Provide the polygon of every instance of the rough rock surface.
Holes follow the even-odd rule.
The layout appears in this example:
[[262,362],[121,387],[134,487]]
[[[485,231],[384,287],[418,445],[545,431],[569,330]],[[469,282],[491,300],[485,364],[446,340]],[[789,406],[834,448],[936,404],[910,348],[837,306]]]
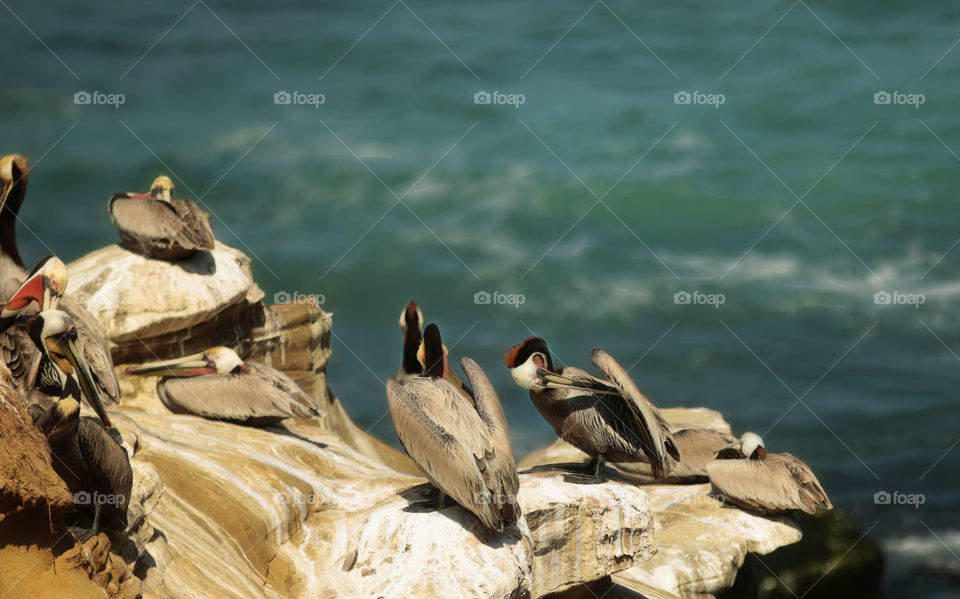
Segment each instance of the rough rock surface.
[[531,589],[534,597],[563,590],[645,562],[656,552],[653,537],[653,521],[647,496],[633,486],[615,482],[593,485],[570,484],[557,474],[521,474],[520,504],[530,531],[535,550]]
[[278,427],[262,430],[187,416],[138,413],[121,409],[131,418],[116,418],[124,437],[138,439],[137,461],[150,463],[163,481],[163,492],[147,519],[155,533],[143,545],[156,567],[148,573],[144,587],[162,596],[185,597],[338,596],[434,596],[491,597],[536,596],[618,572],[648,558],[654,550],[648,500],[643,492],[625,484],[581,485],[564,482],[558,474],[523,475],[519,502],[528,519],[498,535],[485,532],[470,513],[453,504],[440,511],[420,504],[431,489],[422,479],[401,474],[346,446],[336,434],[317,428],[310,437]]
[[10,375],[5,365],[0,362],[0,534],[4,531],[2,524],[3,515],[11,513],[23,508],[41,508],[45,511],[50,510],[52,517],[63,513],[73,505],[72,498],[66,486],[53,470],[48,446],[42,433],[34,426],[28,413],[14,393],[10,383]]
[[229,307],[247,303],[257,303],[264,296],[252,278],[249,259],[242,253],[218,242],[213,252],[202,252],[184,260],[173,262],[151,259],[116,245],[106,247],[86,255],[68,266],[68,293],[90,311],[101,324],[112,343],[121,346],[126,342],[145,340],[185,329],[209,321]]
[[[615,575],[614,583],[648,595],[653,587],[678,596],[705,597],[729,588],[748,553],[764,554],[801,540],[800,529],[788,518],[769,518],[757,516],[723,504],[710,496],[710,484],[686,484],[682,485],[645,485],[641,487],[650,498],[656,529],[655,538],[658,551],[648,562]],[[587,462],[589,457],[567,443],[558,441],[544,449],[538,450],[520,462],[522,468],[541,469],[548,465],[576,466]],[[661,410],[673,428],[701,427],[729,434],[731,429],[718,412],[701,408]],[[608,465],[608,474],[613,478],[631,479],[631,465]]]
[[733,584],[736,574],[748,553],[767,554],[780,547],[797,542],[802,538],[799,527],[788,518],[764,518],[723,504],[709,495],[710,484],[646,487],[654,512],[658,553],[642,567],[632,568],[614,576],[614,582],[630,588],[641,588],[636,583],[645,583],[671,592],[682,597],[704,597],[720,592]]

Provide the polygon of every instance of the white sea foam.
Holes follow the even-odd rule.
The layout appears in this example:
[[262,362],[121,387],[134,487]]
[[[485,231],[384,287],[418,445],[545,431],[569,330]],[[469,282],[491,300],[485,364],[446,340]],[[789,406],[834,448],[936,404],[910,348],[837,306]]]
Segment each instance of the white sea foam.
[[882,541],[883,548],[889,553],[907,559],[925,559],[943,557],[956,557],[960,552],[960,529],[951,531],[936,531],[936,537],[932,534],[910,535],[900,536]]

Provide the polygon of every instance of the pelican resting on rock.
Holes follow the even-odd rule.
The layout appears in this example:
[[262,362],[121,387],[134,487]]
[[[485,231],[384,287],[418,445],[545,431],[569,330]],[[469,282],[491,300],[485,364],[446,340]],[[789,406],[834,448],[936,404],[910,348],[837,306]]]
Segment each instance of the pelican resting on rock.
[[173,183],[168,176],[158,176],[152,184],[149,193],[123,193],[114,195],[109,201],[108,208],[111,220],[121,238],[121,244],[128,249],[160,260],[180,260],[201,251],[213,251],[215,241],[208,216],[191,200],[172,198]]
[[647,462],[651,464],[653,479],[659,480],[668,475],[681,455],[668,425],[655,406],[646,399],[619,364],[603,350],[594,349],[591,359],[606,379],[600,379],[574,367],[555,368],[546,342],[540,337],[531,337],[507,351],[503,361],[518,385],[529,390],[532,402],[560,438],[592,457],[593,481],[602,481],[604,462]]
[[176,413],[197,415],[204,418],[258,426],[267,426],[288,418],[308,418],[321,413],[315,401],[298,387],[288,376],[273,368],[252,362],[245,362],[230,348],[217,346],[198,354],[126,369],[127,374],[162,376],[157,385],[157,393],[166,407]]
[[445,378],[446,370],[450,370],[437,326],[431,323],[424,331],[423,350],[425,370],[422,375],[402,382],[392,379],[386,384],[390,409],[398,436],[404,448],[432,484],[441,491],[441,506],[444,494],[449,495],[461,506],[474,514],[489,530],[500,531],[516,522],[521,512],[515,498],[519,488],[518,475],[510,444],[506,419],[493,387],[479,366],[469,358],[463,358],[461,365],[474,389],[475,405],[454,385]]
[[[43,259],[33,273],[29,273],[19,254],[16,239],[16,224],[18,212],[25,198],[29,173],[28,162],[25,156],[17,154],[0,157],[0,298],[10,298],[28,278],[39,270],[50,256]],[[53,290],[53,298],[38,305],[37,311],[58,308],[68,313],[76,325],[84,357],[92,372],[100,394],[106,404],[111,405],[119,403],[120,393],[106,335],[95,317],[69,295],[64,295],[66,287],[66,272],[64,268],[61,288]],[[37,295],[35,299],[39,304],[42,295]]]
[[716,459],[707,465],[707,470],[714,494],[718,496],[725,502],[759,513],[771,515],[782,514],[797,510],[812,514],[834,508],[816,477],[807,465],[792,455],[767,453],[761,436],[747,431],[735,442],[719,453]]
[[[63,311],[49,310],[32,316],[27,322],[30,337],[35,343],[41,356],[29,382],[50,389],[61,389],[62,396],[49,410],[35,404],[28,407],[35,425],[46,435],[54,469],[74,495],[75,504],[80,510],[93,511],[92,535],[102,528],[111,531],[124,531],[127,527],[126,511],[132,488],[133,475],[126,450],[120,444],[121,440],[116,429],[106,430],[110,423],[93,379],[79,348],[77,331],[70,316]],[[100,418],[80,417],[80,398],[86,398]]]

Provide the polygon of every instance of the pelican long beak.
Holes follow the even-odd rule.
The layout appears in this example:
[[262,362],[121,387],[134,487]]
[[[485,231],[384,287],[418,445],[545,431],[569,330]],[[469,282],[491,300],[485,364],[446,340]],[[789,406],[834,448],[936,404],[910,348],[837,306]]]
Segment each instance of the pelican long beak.
[[44,281],[44,277],[41,273],[37,273],[25,280],[9,299],[0,314],[0,318],[10,318],[15,316],[25,308],[32,302],[38,303],[38,311],[42,311],[46,308],[45,303],[49,303],[52,298],[52,290],[48,289]]
[[112,426],[103,404],[95,382],[81,350],[74,339],[68,339],[61,338],[52,341],[57,344],[58,348],[65,356],[73,367],[75,377],[84,396],[107,428]]
[[191,377],[217,373],[216,367],[201,353],[170,360],[154,362],[143,366],[127,368],[125,372],[128,374],[146,376],[158,376]]
[[543,387],[550,388],[562,388],[569,389],[584,390],[596,393],[616,395],[620,392],[609,386],[590,380],[579,379],[562,375],[543,369],[537,369],[537,375],[544,383]]
[[39,371],[39,369],[43,356],[43,352],[38,349],[33,355],[26,379],[26,384],[28,389],[34,388]]

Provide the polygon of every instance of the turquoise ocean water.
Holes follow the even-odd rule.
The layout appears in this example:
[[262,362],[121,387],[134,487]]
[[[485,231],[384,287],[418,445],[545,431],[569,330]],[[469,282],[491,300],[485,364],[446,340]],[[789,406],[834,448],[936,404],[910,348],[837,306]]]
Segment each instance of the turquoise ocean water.
[[[0,10],[2,152],[24,151],[35,163],[18,237],[28,263],[50,249],[68,261],[115,240],[105,204],[112,192],[144,189],[161,171],[173,176],[178,196],[202,199],[219,239],[248,253],[268,299],[319,293],[335,318],[330,384],[360,425],[396,444],[382,383],[399,365],[398,313],[414,297],[443,332],[453,354],[478,359],[501,393],[518,456],[552,441],[552,432],[498,362],[507,347],[534,333],[546,337],[560,362],[587,366],[590,349],[602,346],[629,367],[641,389],[660,406],[706,406],[722,411],[736,429],[763,433],[770,451],[789,451],[811,463],[833,500],[885,547],[889,560],[888,586],[893,596],[955,596],[960,590],[958,402],[960,265],[960,123],[956,108],[960,99],[960,5],[853,2],[447,3],[413,1],[265,4],[248,0],[163,3],[14,2]],[[875,504],[878,491],[924,495],[921,507]],[[475,303],[484,292],[516,303]]]

